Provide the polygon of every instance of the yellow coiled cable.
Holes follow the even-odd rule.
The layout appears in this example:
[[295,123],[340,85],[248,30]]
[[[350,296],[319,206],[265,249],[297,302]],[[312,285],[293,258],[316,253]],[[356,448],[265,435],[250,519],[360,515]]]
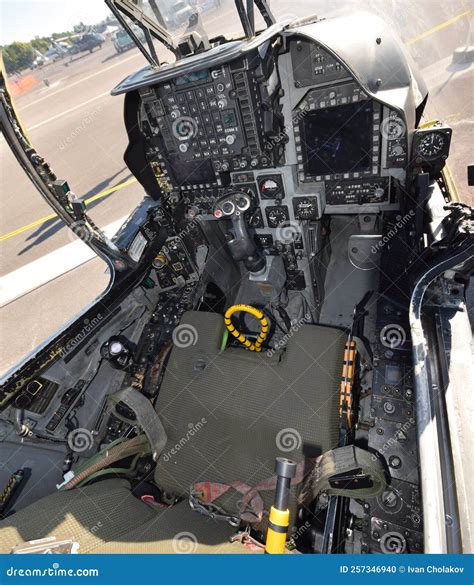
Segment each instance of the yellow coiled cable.
[[[226,311],[224,317],[225,324],[230,333],[240,342],[251,351],[261,352],[261,346],[268,333],[269,327],[268,321],[263,313],[254,307],[244,304],[239,304],[230,307]],[[258,319],[261,323],[261,330],[255,343],[250,341],[236,329],[232,322],[231,317],[234,313],[243,311],[249,313]]]

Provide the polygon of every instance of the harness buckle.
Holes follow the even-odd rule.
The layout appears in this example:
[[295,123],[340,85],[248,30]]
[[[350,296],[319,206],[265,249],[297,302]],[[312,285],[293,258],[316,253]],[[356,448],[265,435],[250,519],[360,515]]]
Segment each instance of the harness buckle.
[[219,507],[211,503],[204,503],[199,500],[199,492],[196,492],[191,485],[189,499],[189,505],[194,511],[210,518],[214,520],[226,522],[235,528],[239,526],[241,522],[240,518],[227,514]]

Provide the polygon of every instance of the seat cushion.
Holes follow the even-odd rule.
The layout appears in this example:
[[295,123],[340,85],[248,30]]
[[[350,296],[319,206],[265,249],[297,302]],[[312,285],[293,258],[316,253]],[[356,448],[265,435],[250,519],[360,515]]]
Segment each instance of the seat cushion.
[[[168,441],[157,463],[155,481],[164,491],[180,496],[187,494],[192,484],[203,481],[222,483],[238,480],[253,486],[273,475],[275,458],[285,456],[298,462],[313,458],[338,445],[338,400],[345,334],[337,329],[305,324],[289,338],[286,351],[274,354],[249,352],[242,348],[227,348],[223,353],[219,350],[224,328],[222,315],[189,311],[183,317],[180,327],[189,334],[187,343],[176,344],[171,353],[156,405],[156,409],[167,431]],[[217,504],[229,513],[236,514],[241,495],[231,490],[215,500]],[[273,492],[262,492],[267,510],[272,503]]]
[[57,492],[41,499],[29,506],[8,517],[0,523],[0,553],[10,552],[13,546],[26,541],[43,538],[48,536],[69,537],[80,543],[80,552],[88,552],[92,547],[122,535],[138,524],[143,524],[156,515],[154,511],[132,495],[127,481],[118,479],[100,482],[87,487]]
[[236,531],[231,526],[199,515],[191,509],[187,501],[166,509],[154,509],[140,501],[131,492],[127,481],[120,480],[106,480],[90,486],[56,493],[46,497],[0,522],[0,554],[9,553],[15,545],[31,540],[44,538],[48,536],[69,537],[80,544],[79,553],[127,553],[131,554],[152,553],[246,553],[250,551],[238,543],[230,544],[229,537]]
[[137,525],[135,529],[106,543],[94,546],[89,552],[102,554],[115,553],[140,554],[146,553],[151,554],[194,553],[199,554],[250,554],[255,551],[249,549],[237,542],[231,544],[229,537],[237,532],[229,524],[200,515],[192,510],[186,500],[167,509],[157,511],[152,519],[141,525]]

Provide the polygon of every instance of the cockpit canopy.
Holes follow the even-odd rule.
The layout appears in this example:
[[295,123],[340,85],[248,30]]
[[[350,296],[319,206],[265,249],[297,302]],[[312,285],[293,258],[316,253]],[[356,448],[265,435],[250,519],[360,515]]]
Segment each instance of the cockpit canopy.
[[130,20],[142,28],[148,41],[147,53],[150,63],[156,60],[152,39],[157,39],[175,54],[177,58],[208,49],[210,40],[224,37],[228,39],[232,38],[253,37],[256,32],[274,24],[275,20],[269,10],[266,1],[249,2],[229,0],[182,0],[172,3],[167,0],[106,0],[107,4],[126,28]]

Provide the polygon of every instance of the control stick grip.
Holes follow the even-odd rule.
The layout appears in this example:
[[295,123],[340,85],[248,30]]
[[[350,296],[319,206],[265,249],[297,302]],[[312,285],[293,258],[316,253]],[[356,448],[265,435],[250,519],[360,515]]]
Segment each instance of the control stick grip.
[[243,212],[238,215],[234,214],[231,219],[232,221],[232,236],[228,243],[233,258],[237,261],[243,261],[246,269],[252,272],[257,272],[265,269],[265,258],[257,249],[248,232]]

